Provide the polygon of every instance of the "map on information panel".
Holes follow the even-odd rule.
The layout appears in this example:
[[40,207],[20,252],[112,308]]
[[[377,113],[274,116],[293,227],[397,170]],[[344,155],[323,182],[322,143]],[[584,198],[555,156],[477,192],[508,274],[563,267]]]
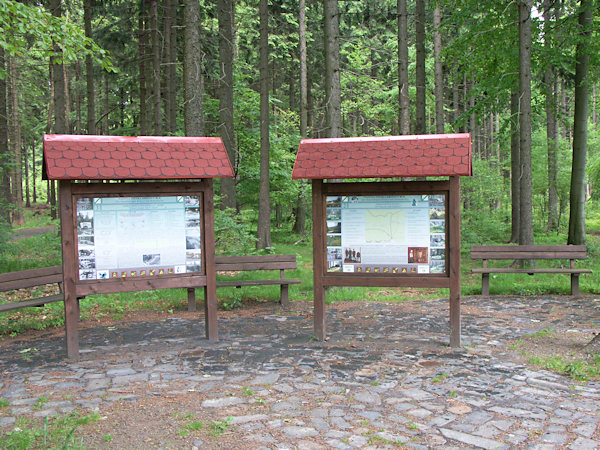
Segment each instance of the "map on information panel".
[[446,273],[446,248],[445,195],[411,195],[363,196],[335,196],[327,197],[327,264],[329,272],[402,274]]
[[365,210],[365,237],[367,243],[400,243],[405,241],[404,210]]

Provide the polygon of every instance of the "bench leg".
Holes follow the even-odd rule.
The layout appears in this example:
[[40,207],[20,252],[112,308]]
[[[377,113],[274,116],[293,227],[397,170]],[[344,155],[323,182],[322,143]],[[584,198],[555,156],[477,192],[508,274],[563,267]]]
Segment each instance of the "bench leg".
[[489,274],[485,273],[483,274],[482,275],[482,296],[489,296]]
[[196,305],[195,288],[189,288],[187,289],[188,311],[191,312],[195,312],[196,310]]
[[571,275],[571,295],[577,297],[580,295],[579,282],[579,274],[574,273],[572,274]]
[[280,303],[283,308],[285,308],[289,307],[289,285],[285,284],[286,285],[282,284],[280,287]]

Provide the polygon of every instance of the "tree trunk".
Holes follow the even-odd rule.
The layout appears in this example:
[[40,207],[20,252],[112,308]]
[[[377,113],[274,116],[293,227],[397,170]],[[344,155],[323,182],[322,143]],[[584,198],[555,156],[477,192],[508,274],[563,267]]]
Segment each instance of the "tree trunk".
[[[88,54],[86,57],[85,67],[86,65],[86,79],[87,101],[87,134],[93,135],[96,134],[95,120],[95,96],[93,66],[93,60],[92,55]],[[91,25],[92,17],[92,0],[84,0],[84,28],[86,37],[92,38],[92,29]]]
[[325,61],[326,119],[326,133],[328,137],[340,137],[342,132],[341,107],[340,63],[339,30],[339,13],[337,0],[323,0],[324,16],[324,51]]
[[36,175],[36,159],[35,144],[35,140],[32,140],[32,153],[31,162],[32,172],[31,170],[32,176],[31,174],[32,182],[32,202],[35,204],[37,201]]
[[[300,138],[307,138],[308,122],[308,94],[307,59],[306,30],[306,15],[305,0],[299,0],[299,38],[300,82]],[[292,231],[299,234],[305,234],[306,210],[306,200],[304,195],[305,187],[305,180],[299,180],[299,191],[296,206],[294,209],[294,222]]]
[[9,118],[10,116],[10,143],[12,148],[13,158],[13,164],[10,173],[13,203],[12,226],[20,226],[24,224],[23,205],[22,155],[22,142],[19,103],[18,80],[19,76],[16,66],[16,55],[9,57],[9,66],[8,71],[10,83],[9,95],[10,99]]
[[25,179],[25,207],[31,207],[30,190],[30,177],[29,164],[28,149],[25,143],[23,146],[23,164]]
[[266,249],[271,247],[269,187],[269,153],[270,149],[269,130],[269,71],[268,14],[268,0],[259,0],[260,36],[260,42],[259,46],[260,60],[260,170],[259,193],[259,210],[257,236],[256,249]]
[[518,4],[519,10],[519,87],[520,109],[519,119],[520,137],[520,212],[519,245],[532,245],[534,241],[533,234],[532,195],[531,141],[531,131],[532,127],[531,116],[531,18],[532,0],[520,0]]
[[[220,134],[235,172],[237,172],[237,164],[235,146],[233,101],[233,70],[234,48],[234,0],[223,0],[218,2],[219,42],[219,49],[220,69],[219,73],[220,129]],[[222,207],[236,208],[235,178],[221,178]]]
[[556,97],[554,96],[555,76],[551,68],[545,73],[546,97],[546,127],[547,149],[548,189],[548,216],[547,231],[558,231],[558,215],[559,211],[558,188],[558,130],[555,110],[556,104]]
[[81,119],[82,117],[81,112],[81,108],[83,101],[83,95],[82,90],[80,86],[81,72],[81,66],[78,60],[75,63],[75,81],[76,79],[75,88],[76,89],[75,96],[75,121],[73,125],[73,134],[83,134],[81,125],[82,123]]
[[299,49],[300,71],[300,134],[301,138],[307,138],[308,120],[308,94],[307,71],[307,54],[306,31],[306,15],[305,0],[299,0]]
[[158,136],[162,135],[162,115],[161,92],[161,69],[160,65],[161,61],[161,49],[159,40],[158,17],[158,0],[150,0],[150,21],[151,33],[152,75],[153,97],[153,109],[154,113],[153,120],[154,135]]
[[425,9],[424,0],[415,0],[416,15],[415,22],[416,31],[415,36],[416,58],[416,99],[415,104],[416,108],[415,117],[415,134],[426,134],[426,94],[425,47]]
[[148,38],[148,33],[146,29],[146,21],[147,5],[146,0],[141,0],[138,21],[138,53],[139,75],[139,126],[141,135],[151,135],[149,114],[148,107],[148,91],[147,68],[148,62],[147,58]]
[[441,56],[442,46],[442,39],[440,31],[441,23],[441,13],[439,5],[435,7],[433,14],[434,38],[434,45],[435,97],[435,115],[436,133],[440,134],[444,134],[444,116],[443,69]]
[[[65,83],[62,53],[61,49],[54,42],[53,47],[53,54],[50,59],[52,67],[52,75],[54,88],[53,92],[54,104],[54,132],[58,134],[63,134],[67,133],[67,116]],[[51,218],[54,219],[58,218],[57,198],[54,180],[50,182],[51,190],[50,200],[51,212]],[[62,9],[61,0],[50,0],[50,10],[53,16],[58,17],[62,17]]]
[[408,80],[408,42],[407,7],[406,0],[398,0],[397,4],[398,14],[398,68],[399,90],[399,134],[406,135],[410,134],[410,104]]
[[[8,124],[7,101],[7,88],[6,77],[0,77],[0,222],[4,222],[10,224],[10,204],[11,193],[9,171],[9,165],[11,158],[8,140]],[[4,50],[0,45],[0,70],[5,71],[6,67]]]
[[593,18],[593,0],[581,0],[578,24],[578,30],[580,38],[577,42],[576,53],[574,111],[573,144],[573,156],[570,193],[570,212],[569,221],[568,244],[585,244],[586,240],[585,233],[585,180],[587,145],[587,129],[589,102],[588,79],[590,52],[589,36]]
[[200,23],[200,8],[198,0],[186,0],[184,4],[184,87],[184,124],[186,136],[204,136],[205,132],[204,128],[203,109],[203,86],[202,61],[203,54],[201,50],[199,29]]
[[110,126],[109,119],[110,112],[109,93],[109,75],[107,71],[103,75],[103,89],[104,93],[103,98],[103,106],[104,112],[103,110],[102,130],[104,135],[108,135]]
[[165,110],[165,115],[166,129],[169,134],[175,134],[177,126],[176,123],[177,111],[176,100],[177,90],[176,67],[176,60],[177,50],[175,33],[177,17],[177,4],[176,0],[166,0],[164,19],[164,42],[166,67],[164,72]]

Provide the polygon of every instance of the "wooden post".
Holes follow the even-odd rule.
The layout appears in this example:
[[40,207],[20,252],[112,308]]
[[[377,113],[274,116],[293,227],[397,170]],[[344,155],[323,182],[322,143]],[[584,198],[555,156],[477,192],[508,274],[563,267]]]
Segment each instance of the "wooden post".
[[79,360],[78,328],[79,314],[79,307],[75,285],[78,278],[78,260],[76,252],[75,239],[75,219],[73,207],[72,190],[71,180],[61,180],[59,193],[60,197],[60,212],[62,247],[62,260],[65,321],[66,345],[67,357],[72,360]]
[[461,323],[460,300],[461,283],[460,260],[461,237],[460,196],[460,177],[451,175],[450,180],[449,199],[448,203],[449,207],[449,234],[450,290],[449,300],[450,320],[450,347],[461,347]]
[[313,268],[314,290],[314,332],[317,339],[324,340],[326,336],[325,305],[325,293],[323,284],[324,264],[325,257],[324,251],[325,208],[322,196],[323,186],[323,181],[319,179],[313,179],[312,184],[313,231]]
[[214,229],[214,213],[213,182],[212,178],[206,180],[207,189],[203,193],[203,211],[204,225],[203,230],[205,271],[207,279],[204,289],[204,299],[206,334],[207,339],[214,341],[218,340],[217,307],[216,284],[215,236]]
[[195,288],[189,288],[187,289],[187,293],[188,311],[191,312],[195,312],[196,310],[196,303]]
[[[288,308],[289,306],[289,285],[287,284],[281,284],[280,287],[280,303],[283,308]],[[285,275],[285,270],[281,268],[280,273],[280,279],[284,281]]]

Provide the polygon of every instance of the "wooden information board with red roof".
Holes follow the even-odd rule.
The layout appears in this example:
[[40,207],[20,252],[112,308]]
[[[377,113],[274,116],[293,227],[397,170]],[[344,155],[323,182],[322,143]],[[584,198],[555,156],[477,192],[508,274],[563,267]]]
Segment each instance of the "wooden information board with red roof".
[[315,335],[322,340],[326,338],[325,307],[325,286],[373,286],[390,287],[449,288],[450,346],[460,346],[460,176],[471,176],[471,146],[469,133],[446,135],[393,136],[385,137],[313,139],[301,140],[292,174],[292,179],[312,179],[314,286],[314,321]]
[[188,288],[188,294],[197,287],[204,287],[205,303],[206,337],[211,340],[218,340],[215,257],[213,178],[234,176],[222,139],[213,137],[139,137],[60,135],[44,135],[44,175],[51,180],[58,180],[60,189],[60,212],[63,260],[63,281],[67,356],[72,359],[79,359],[78,330],[79,298],[94,294],[173,288]]

